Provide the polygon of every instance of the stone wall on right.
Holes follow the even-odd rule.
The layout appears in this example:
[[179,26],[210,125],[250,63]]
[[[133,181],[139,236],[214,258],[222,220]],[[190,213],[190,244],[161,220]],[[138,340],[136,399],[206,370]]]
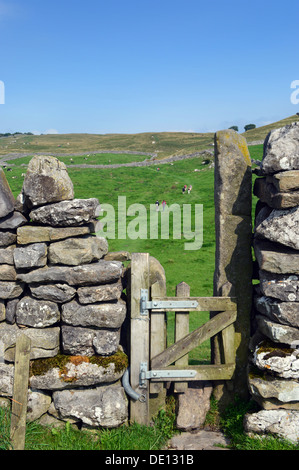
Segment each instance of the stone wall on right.
[[258,402],[261,408],[259,412],[246,415],[244,424],[246,432],[264,434],[273,433],[298,444],[299,436],[299,121],[287,126],[270,132],[265,141],[263,159],[260,167],[256,172],[258,176],[255,181],[253,193],[259,198],[256,208],[253,244],[258,270],[259,283],[255,286],[254,307],[252,322],[251,353],[248,379],[250,392],[254,400]]

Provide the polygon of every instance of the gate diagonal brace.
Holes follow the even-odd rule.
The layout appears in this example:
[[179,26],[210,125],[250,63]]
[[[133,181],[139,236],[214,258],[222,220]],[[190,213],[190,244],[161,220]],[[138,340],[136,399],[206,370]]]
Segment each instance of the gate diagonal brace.
[[140,302],[140,315],[148,315],[148,310],[152,310],[157,309],[157,310],[170,309],[174,309],[178,311],[182,308],[188,308],[192,309],[198,307],[198,302],[193,300],[181,300],[175,301],[177,300],[169,301],[158,300],[148,301],[148,289],[141,289]]
[[148,370],[148,363],[143,361],[140,365],[140,371],[139,388],[147,388],[146,380],[155,379],[165,379],[165,381],[170,378],[186,379],[195,377],[196,374],[196,370]]

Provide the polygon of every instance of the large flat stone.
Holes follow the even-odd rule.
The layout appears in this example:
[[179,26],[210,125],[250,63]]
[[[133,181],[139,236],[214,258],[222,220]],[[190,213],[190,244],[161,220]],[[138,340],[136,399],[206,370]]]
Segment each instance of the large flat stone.
[[120,328],[124,321],[126,314],[126,303],[121,300],[117,302],[91,304],[81,305],[78,301],[74,300],[68,303],[67,303],[62,306],[62,321],[68,325],[93,327],[93,326],[101,328]]
[[81,327],[77,326],[75,327],[68,325],[61,325],[62,348],[63,354],[75,355],[92,356],[96,354],[105,356],[109,356],[115,353],[119,349],[120,333],[120,329],[116,330],[110,330],[94,328]]
[[16,247],[16,245],[15,244],[4,248],[0,248],[0,264],[5,264],[14,265],[14,257],[13,259],[14,250]]
[[24,289],[24,285],[22,282],[6,281],[0,281],[0,299],[5,299],[5,300],[9,299],[13,299],[18,297],[22,294]]
[[14,372],[14,366],[10,364],[8,364],[0,363],[0,395],[3,396],[8,396],[12,397],[13,395]]
[[72,286],[76,285],[80,286],[85,285],[92,285],[103,284],[116,281],[122,276],[122,263],[115,261],[107,261],[101,260],[99,261],[88,265],[71,267],[60,266],[56,266],[37,269],[29,273],[21,274],[17,274],[17,279],[28,284],[36,283],[51,282],[66,283]]
[[299,250],[299,207],[295,207],[287,210],[278,210],[274,209],[261,223],[256,226],[255,231],[255,237],[264,238],[273,242],[279,243],[297,250]]
[[1,248],[5,247],[9,247],[8,246],[16,243],[17,237],[16,233],[12,231],[0,231],[0,246]]
[[253,358],[253,363],[261,370],[271,373],[273,376],[285,379],[293,379],[297,380],[299,376],[299,350],[296,348],[292,348],[285,344],[277,343],[274,341],[264,340],[255,347]]
[[47,300],[59,303],[63,303],[69,301],[74,297],[76,293],[76,289],[72,287],[67,284],[61,284],[51,284],[33,285],[35,284],[29,286],[32,296],[38,299]]
[[265,296],[270,297],[281,300],[287,302],[299,302],[299,275],[292,275],[284,274],[270,273],[266,271],[260,270],[259,273],[260,287],[261,291]]
[[44,243],[34,243],[29,245],[18,247],[14,250],[14,259],[15,265],[17,269],[28,269],[38,267],[44,267],[47,263],[47,245]]
[[244,418],[244,428],[245,432],[251,435],[253,434],[264,435],[274,434],[279,437],[285,439],[294,443],[294,444],[298,444],[299,436],[299,411],[295,411],[278,409],[279,410],[262,410],[256,413],[246,414]]
[[73,418],[77,418],[81,420],[83,424],[92,427],[96,427],[101,426],[109,428],[117,427],[124,423],[128,418],[128,404],[124,390],[121,386],[116,384],[112,386],[107,386],[103,385],[92,389],[82,390],[67,390],[57,391],[53,393],[54,404],[59,413],[60,417],[65,419],[69,417]]
[[70,238],[50,244],[48,256],[49,262],[51,265],[57,264],[70,265],[74,266],[78,265],[91,263],[91,262],[100,260],[108,251],[108,244],[106,239],[89,235],[79,238]]
[[52,401],[51,397],[46,393],[39,390],[34,390],[28,389],[28,400],[26,420],[28,422],[32,422],[38,420],[42,416],[46,414],[50,406]]
[[204,429],[190,432],[184,432],[181,434],[173,436],[169,442],[169,447],[168,447],[171,451],[176,450],[182,450],[187,452],[185,453],[196,451],[207,450],[218,451],[229,450],[230,441],[222,432],[218,431],[212,431]]
[[281,246],[278,246],[274,243],[255,239],[254,244],[254,249],[257,261],[260,269],[266,271],[273,273],[282,274],[299,274],[299,252],[293,249]]
[[89,199],[74,199],[71,201],[64,201],[43,206],[32,210],[29,215],[33,222],[39,224],[48,225],[56,227],[65,227],[76,226],[89,223],[100,215],[100,206],[99,201],[95,198],[91,198]]
[[27,244],[43,242],[52,242],[60,240],[71,237],[85,235],[90,233],[90,229],[86,226],[76,227],[72,227],[56,228],[49,226],[33,226],[28,225],[17,228],[17,242],[22,245]]
[[106,301],[117,300],[120,298],[123,288],[122,281],[115,282],[117,283],[108,284],[97,286],[83,287],[79,287],[77,290],[78,297],[81,304],[90,304],[98,302],[102,302]]
[[203,425],[205,421],[207,413],[210,408],[210,399],[212,392],[212,384],[208,382],[195,383],[189,384],[189,388],[183,393],[178,395],[178,410],[177,414],[176,427],[182,430],[189,431],[193,429],[200,429]]
[[262,315],[258,315],[256,318],[260,332],[267,336],[271,340],[278,343],[283,343],[291,345],[298,341],[299,337],[299,329],[295,327],[292,327],[275,322],[271,321]]
[[[107,358],[96,357],[97,362],[90,362],[89,358],[84,356],[68,356],[69,361],[64,361],[63,367],[52,367],[43,374],[33,375],[30,378],[30,384],[31,388],[45,390],[60,390],[73,388],[93,386],[102,383],[115,382],[121,378],[127,366],[121,367],[118,362],[118,355],[113,355]],[[44,358],[43,362],[46,366],[48,360]],[[34,372],[34,363],[32,369]],[[126,364],[126,360],[122,363]]]
[[60,319],[60,313],[57,304],[53,302],[44,300],[39,300],[32,298],[28,296],[25,296],[18,302],[16,310],[16,321],[19,325],[23,325],[34,328],[43,328],[51,326],[57,323]]
[[268,182],[266,178],[256,178],[253,191],[254,195],[258,197],[262,202],[267,204],[270,208],[283,209],[299,206],[299,191],[281,192],[278,190],[272,182]]
[[[255,297],[255,305],[257,310],[264,315],[266,315],[270,320],[290,326],[299,327],[299,302],[282,302],[272,298],[264,296],[260,297]],[[299,331],[298,333],[298,341],[299,339]]]
[[29,208],[55,202],[72,199],[74,198],[73,184],[68,175],[66,165],[58,160],[57,158],[50,156],[34,156],[30,162],[23,183],[22,193],[26,204]]
[[284,192],[295,191],[299,190],[299,170],[292,170],[288,171],[285,171],[271,175],[267,176],[267,182],[272,183],[278,191],[279,192]]
[[0,220],[0,230],[13,230],[18,228],[18,227],[27,223],[27,219],[19,212],[14,211],[5,217],[1,219]]
[[257,375],[251,374],[248,379],[249,389],[253,397],[260,403],[265,404],[269,410],[272,402],[274,407],[283,406],[284,403],[288,403],[288,409],[292,409],[292,405],[294,408],[298,405],[291,402],[299,402],[299,384],[296,380],[277,378],[268,375],[259,377]]
[[299,122],[294,122],[294,123],[272,131],[267,136],[264,143],[264,153],[261,168],[264,174],[270,174],[288,170],[299,170]]
[[0,335],[1,339],[4,344],[4,359],[9,362],[14,362],[15,352],[15,346],[17,338],[23,333],[31,339],[30,359],[44,358],[56,356],[59,351],[60,327],[38,328],[18,328],[17,324],[10,325],[4,322],[0,324]]
[[[4,265],[0,265],[0,277],[1,281],[15,281],[16,279],[16,272],[15,267],[11,265],[7,265],[3,264]],[[1,292],[0,295],[1,297]]]

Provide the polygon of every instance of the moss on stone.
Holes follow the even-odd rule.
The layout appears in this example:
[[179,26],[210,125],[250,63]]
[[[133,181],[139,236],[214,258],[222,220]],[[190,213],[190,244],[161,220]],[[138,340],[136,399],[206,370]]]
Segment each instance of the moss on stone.
[[272,343],[269,341],[263,341],[259,347],[257,351],[257,354],[264,353],[268,353],[264,358],[264,359],[268,359],[275,356],[280,357],[285,357],[291,354],[295,350],[283,344],[277,343]]
[[83,362],[87,362],[98,365],[99,367],[108,368],[111,363],[115,363],[115,372],[119,372],[126,369],[128,366],[128,358],[126,354],[120,350],[114,354],[110,356],[94,356],[90,357],[84,356],[74,356],[59,354],[52,358],[38,359],[31,361],[30,366],[30,376],[44,375],[50,370],[54,368],[59,368],[60,373],[64,373],[66,369],[66,365],[71,362],[76,365],[78,365]]
[[128,366],[128,358],[126,354],[120,350],[119,349],[116,353],[111,356],[93,356],[88,359],[90,359],[90,363],[106,368],[108,368],[111,363],[115,363],[115,372],[119,372],[126,369]]

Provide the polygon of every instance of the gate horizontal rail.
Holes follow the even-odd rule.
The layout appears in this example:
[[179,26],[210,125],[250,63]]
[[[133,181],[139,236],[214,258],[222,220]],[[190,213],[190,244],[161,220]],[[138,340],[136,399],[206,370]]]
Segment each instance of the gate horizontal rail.
[[[188,382],[191,381],[201,381],[206,380],[210,381],[217,380],[230,380],[234,373],[235,368],[235,364],[234,363],[230,364],[213,365],[215,364],[207,365],[194,365],[184,366],[184,370],[190,370],[195,371],[195,375],[188,378]],[[173,382],[186,381],[185,378],[178,379],[178,378],[168,376],[166,379],[161,377],[156,378],[152,376],[151,380],[154,382],[162,382],[166,380],[169,382]],[[162,366],[159,370],[172,371],[181,369],[181,366],[168,366],[164,368]],[[151,370],[154,374],[155,369]]]
[[[167,297],[158,297],[152,296],[151,309],[167,311],[168,310],[179,310],[180,312],[199,311],[215,311],[236,310],[236,299],[229,297]],[[177,306],[177,302],[183,303],[187,301],[194,302],[198,303],[196,306],[180,307]],[[164,307],[157,304],[166,302],[169,304]]]

